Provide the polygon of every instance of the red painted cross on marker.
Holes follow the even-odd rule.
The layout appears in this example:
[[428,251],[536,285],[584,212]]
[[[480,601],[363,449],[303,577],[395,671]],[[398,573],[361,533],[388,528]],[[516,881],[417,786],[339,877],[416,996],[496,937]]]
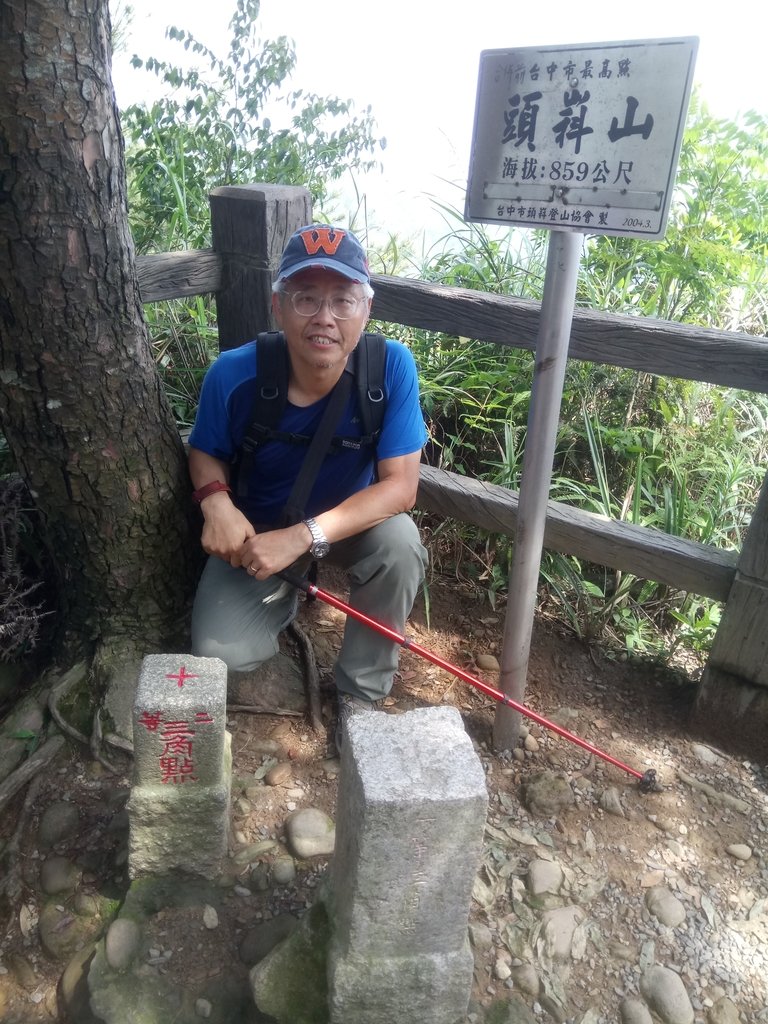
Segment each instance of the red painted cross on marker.
[[193,679],[198,678],[198,676],[187,673],[185,666],[182,666],[180,670],[177,674],[166,674],[165,678],[174,679],[178,679],[178,688],[183,688],[184,682],[188,679]]

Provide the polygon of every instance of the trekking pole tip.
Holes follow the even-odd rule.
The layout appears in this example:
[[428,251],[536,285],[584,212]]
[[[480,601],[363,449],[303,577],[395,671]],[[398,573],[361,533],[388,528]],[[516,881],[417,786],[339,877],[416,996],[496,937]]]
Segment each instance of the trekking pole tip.
[[658,779],[657,774],[655,769],[648,769],[643,775],[639,782],[639,786],[640,792],[644,794],[654,792],[661,792],[663,787]]

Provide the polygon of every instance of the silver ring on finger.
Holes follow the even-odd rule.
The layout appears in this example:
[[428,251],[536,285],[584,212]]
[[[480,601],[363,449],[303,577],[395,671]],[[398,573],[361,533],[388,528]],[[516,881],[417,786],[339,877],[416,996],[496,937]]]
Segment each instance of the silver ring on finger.
[[248,573],[252,575],[256,575],[258,571],[258,570],[252,563],[248,568]]

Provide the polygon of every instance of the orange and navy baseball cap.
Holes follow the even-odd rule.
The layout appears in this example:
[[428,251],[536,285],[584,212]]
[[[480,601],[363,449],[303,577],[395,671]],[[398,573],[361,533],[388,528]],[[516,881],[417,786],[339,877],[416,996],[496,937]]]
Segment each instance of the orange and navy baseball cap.
[[318,267],[336,272],[355,282],[370,284],[370,275],[367,257],[363,246],[351,231],[329,225],[313,224],[298,229],[291,237],[284,250],[277,275],[277,280],[284,280],[303,270]]

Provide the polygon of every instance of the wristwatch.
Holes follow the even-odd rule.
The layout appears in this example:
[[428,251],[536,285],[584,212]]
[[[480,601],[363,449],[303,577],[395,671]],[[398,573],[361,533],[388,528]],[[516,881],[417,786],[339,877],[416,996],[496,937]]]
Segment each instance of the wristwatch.
[[314,518],[303,519],[303,524],[307,527],[312,537],[312,543],[310,549],[310,554],[315,558],[321,558],[326,556],[330,550],[330,545],[323,531]]

